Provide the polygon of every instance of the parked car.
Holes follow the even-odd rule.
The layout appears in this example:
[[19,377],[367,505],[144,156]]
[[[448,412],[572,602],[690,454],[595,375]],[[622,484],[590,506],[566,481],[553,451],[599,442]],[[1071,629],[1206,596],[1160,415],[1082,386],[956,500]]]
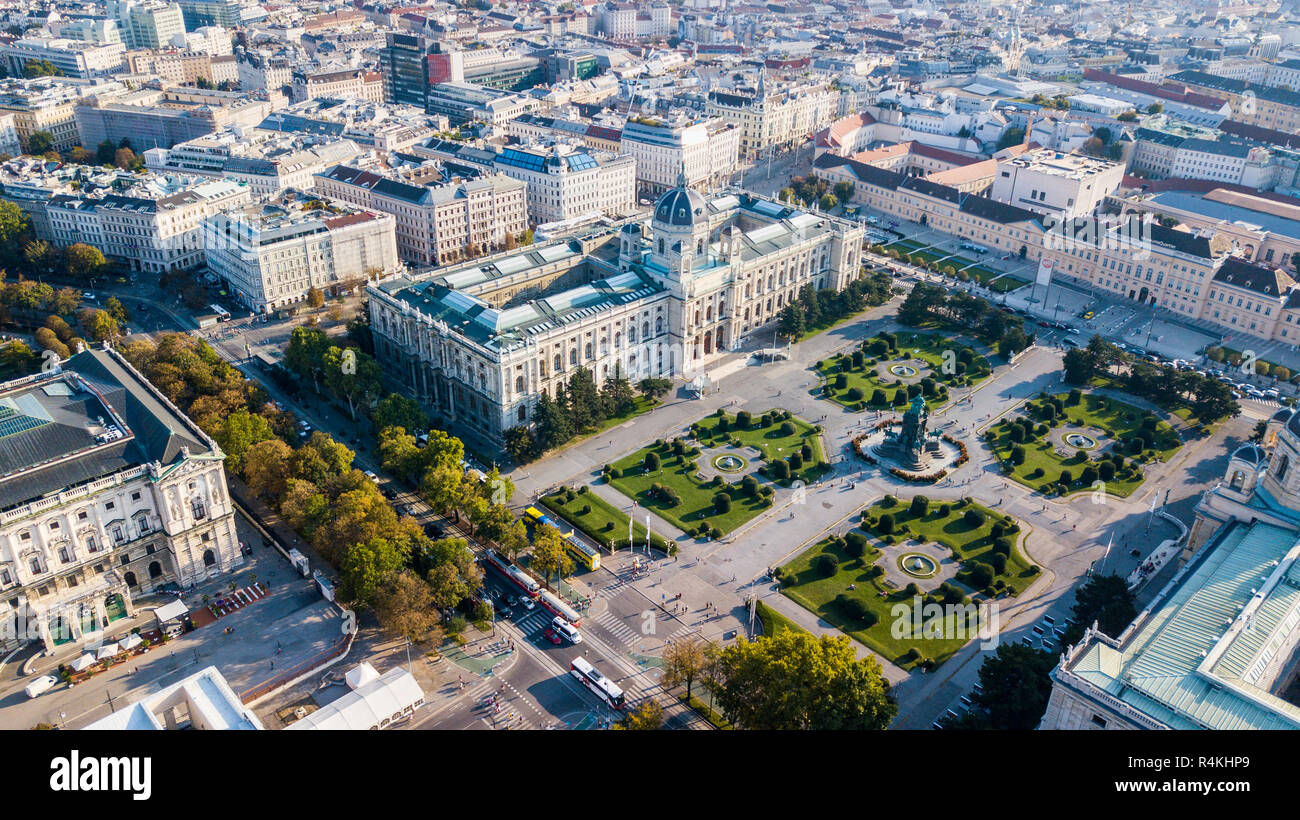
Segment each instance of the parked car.
[[561,639],[558,633],[552,627],[547,627],[542,633],[546,640],[547,640],[554,645],[560,645]]
[[43,675],[32,680],[26,687],[24,691],[29,698],[35,698],[54,687],[58,683],[58,679],[54,676],[50,675]]

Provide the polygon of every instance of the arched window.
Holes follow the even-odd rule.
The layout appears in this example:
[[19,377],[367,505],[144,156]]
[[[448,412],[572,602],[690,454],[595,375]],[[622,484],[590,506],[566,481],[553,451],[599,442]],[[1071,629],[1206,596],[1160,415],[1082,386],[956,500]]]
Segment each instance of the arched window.
[[578,352],[576,347],[570,350],[570,365],[577,365],[578,361]]
[[1239,470],[1234,472],[1230,481],[1230,488],[1234,490],[1240,490],[1244,483],[1244,472]]
[[520,423],[526,421],[526,406],[520,405],[517,410],[517,419]]
[[614,346],[617,350],[621,345],[622,336],[621,332],[616,332],[614,338]]
[[559,372],[562,368],[562,357],[558,352],[554,357],[554,371]]
[[662,321],[663,321],[661,317],[657,317],[655,323],[655,333],[658,334],[662,332]]
[[1274,474],[1277,481],[1283,481],[1287,472],[1289,465],[1289,458],[1285,454],[1280,456],[1277,467]]
[[696,253],[698,255],[703,255],[704,251],[703,246],[703,240],[697,240],[697,244]]
[[518,392],[522,392],[524,389],[524,377],[521,375],[516,377],[515,384],[515,390]]
[[706,308],[706,321],[711,321],[713,317],[713,311],[711,305]]
[[203,553],[203,562],[205,566],[210,567],[215,565],[216,561],[214,553],[210,548]]
[[644,339],[650,335],[650,326],[648,321],[643,322],[642,329],[642,338]]
[[586,343],[584,349],[585,359],[589,361],[594,358],[593,353],[593,348],[591,343]]
[[206,518],[206,512],[205,505],[202,499],[198,498],[191,499],[191,505],[193,516],[197,521]]
[[129,571],[123,574],[123,580],[126,586],[130,588],[135,588],[138,584],[138,582],[134,572]]
[[162,567],[158,561],[154,561],[149,564],[148,571],[151,579],[157,578],[162,575]]

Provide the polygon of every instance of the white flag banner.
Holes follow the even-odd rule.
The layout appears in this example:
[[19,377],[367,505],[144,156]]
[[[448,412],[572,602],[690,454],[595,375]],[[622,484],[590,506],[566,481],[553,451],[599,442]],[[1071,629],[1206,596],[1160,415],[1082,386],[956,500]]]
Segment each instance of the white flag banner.
[[1040,259],[1036,277],[1036,284],[1045,286],[1049,285],[1051,280],[1054,269],[1054,259]]

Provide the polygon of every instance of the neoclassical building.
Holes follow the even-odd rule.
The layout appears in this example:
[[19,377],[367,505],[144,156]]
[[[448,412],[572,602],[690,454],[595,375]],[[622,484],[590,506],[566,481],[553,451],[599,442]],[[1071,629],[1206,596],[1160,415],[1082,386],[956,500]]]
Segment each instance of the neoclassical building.
[[1300,542],[1300,415],[1285,407],[1268,421],[1262,443],[1241,445],[1231,456],[1222,482],[1202,495],[1177,574],[1122,634],[1115,638],[1089,629],[1079,644],[1066,650],[1053,674],[1053,689],[1040,729],[1300,729]]
[[234,569],[242,564],[220,448],[114,350],[84,350],[64,362],[61,369],[0,384],[0,646],[5,652],[37,639],[48,648],[88,639],[112,622],[134,613],[133,597],[167,584],[184,585]]
[[395,384],[449,423],[461,424],[499,444],[506,428],[527,423],[541,393],[554,394],[579,365],[591,371],[599,385],[619,372],[632,379],[693,374],[704,364],[738,348],[746,338],[769,325],[805,284],[840,290],[859,275],[864,229],[855,223],[798,209],[739,190],[705,197],[680,181],[660,198],[651,216],[593,229],[562,241],[526,248],[426,274],[393,278],[367,288],[377,355]]

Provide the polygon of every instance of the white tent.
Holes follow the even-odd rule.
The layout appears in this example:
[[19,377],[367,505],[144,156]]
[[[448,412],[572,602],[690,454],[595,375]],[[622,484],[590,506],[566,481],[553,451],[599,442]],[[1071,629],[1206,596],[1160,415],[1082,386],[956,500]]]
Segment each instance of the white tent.
[[170,603],[157,607],[154,612],[156,618],[160,624],[181,618],[188,613],[188,607],[184,604],[182,600],[178,599]]
[[97,656],[98,661],[113,658],[120,654],[122,650],[118,643],[112,642],[103,645],[98,651]]
[[328,729],[333,730],[361,730],[382,729],[413,715],[424,702],[424,693],[411,673],[403,667],[395,667],[378,678],[368,682],[287,727],[288,730]]
[[122,649],[129,650],[134,648],[142,643],[142,640],[137,633],[130,633],[119,642]]
[[94,664],[97,659],[92,655],[87,653],[80,656],[69,665],[73,671],[82,671]]
[[350,689],[355,690],[363,685],[380,678],[379,674],[370,663],[362,662],[345,674],[345,681]]

